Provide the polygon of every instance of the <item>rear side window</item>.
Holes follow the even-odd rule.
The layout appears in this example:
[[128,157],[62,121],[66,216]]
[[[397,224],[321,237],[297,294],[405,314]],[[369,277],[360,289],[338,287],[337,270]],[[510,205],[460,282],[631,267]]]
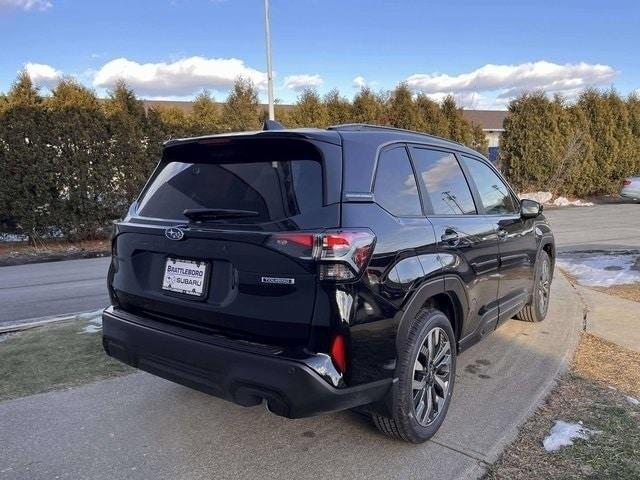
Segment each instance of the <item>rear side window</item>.
[[508,214],[515,213],[517,209],[515,201],[506,185],[491,168],[479,160],[464,156],[462,157],[478,190],[486,214]]
[[414,147],[411,151],[418,176],[423,184],[429,197],[434,214],[445,215],[476,214],[476,209],[472,195],[462,170],[454,154],[435,150]]
[[315,153],[309,152],[308,158],[304,158],[306,152],[295,149],[270,149],[266,144],[259,148],[255,146],[220,147],[213,145],[180,149],[169,155],[170,161],[163,165],[143,195],[138,208],[139,216],[188,221],[183,212],[187,209],[224,209],[257,212],[255,216],[215,221],[225,223],[261,223],[289,218],[322,207],[323,203],[323,183],[322,164]]
[[414,173],[405,147],[399,147],[383,151],[380,155],[376,175],[374,190],[376,202],[391,214],[397,216],[417,216],[422,215],[421,205]]

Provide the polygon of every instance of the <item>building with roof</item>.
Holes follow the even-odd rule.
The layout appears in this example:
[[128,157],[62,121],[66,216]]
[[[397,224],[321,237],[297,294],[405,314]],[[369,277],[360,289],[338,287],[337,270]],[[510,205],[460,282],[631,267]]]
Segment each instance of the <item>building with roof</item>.
[[499,147],[500,139],[504,130],[504,122],[509,113],[508,111],[490,110],[463,110],[463,116],[468,121],[480,125],[488,141],[489,147],[489,151],[488,156],[492,163],[497,164],[499,157]]

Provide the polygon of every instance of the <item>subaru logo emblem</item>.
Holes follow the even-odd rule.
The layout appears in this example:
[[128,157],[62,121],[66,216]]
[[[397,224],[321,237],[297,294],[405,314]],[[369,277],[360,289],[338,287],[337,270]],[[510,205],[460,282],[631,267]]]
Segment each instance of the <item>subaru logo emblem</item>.
[[181,240],[184,236],[184,231],[181,229],[177,227],[170,227],[165,229],[165,235],[168,239],[172,240],[177,241]]

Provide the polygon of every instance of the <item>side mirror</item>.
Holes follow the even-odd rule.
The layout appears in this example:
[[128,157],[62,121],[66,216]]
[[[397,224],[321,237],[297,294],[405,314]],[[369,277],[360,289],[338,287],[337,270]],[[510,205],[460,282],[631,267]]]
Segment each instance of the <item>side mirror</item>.
[[521,217],[525,219],[534,218],[538,216],[542,213],[543,209],[543,205],[533,200],[527,199],[522,199],[520,205],[520,209]]

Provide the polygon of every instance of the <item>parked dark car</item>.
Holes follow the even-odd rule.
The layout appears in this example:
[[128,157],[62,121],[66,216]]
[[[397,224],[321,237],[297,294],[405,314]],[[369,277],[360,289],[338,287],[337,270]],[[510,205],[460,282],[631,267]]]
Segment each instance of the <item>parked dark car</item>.
[[547,313],[555,252],[553,236],[537,202],[518,199],[504,179],[482,155],[460,144],[424,134],[383,127],[355,124],[319,129],[271,130],[168,141],[159,165],[122,222],[116,223],[108,282],[112,304],[103,314],[104,348],[108,354],[132,366],[247,407],[264,403],[272,413],[291,418],[356,407],[369,412],[378,428],[387,435],[416,443],[430,438],[444,421],[454,387],[457,355],[515,315],[526,321],[542,321]]

